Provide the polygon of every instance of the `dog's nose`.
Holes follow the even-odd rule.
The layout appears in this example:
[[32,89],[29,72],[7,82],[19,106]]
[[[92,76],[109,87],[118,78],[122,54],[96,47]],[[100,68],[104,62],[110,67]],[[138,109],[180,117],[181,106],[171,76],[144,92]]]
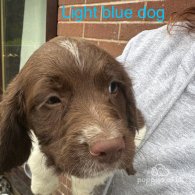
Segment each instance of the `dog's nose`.
[[125,148],[125,145],[124,138],[120,137],[118,137],[113,139],[102,141],[96,142],[95,144],[91,146],[90,151],[91,155],[98,158],[101,162],[103,162],[110,163],[115,161],[120,157],[122,152]]

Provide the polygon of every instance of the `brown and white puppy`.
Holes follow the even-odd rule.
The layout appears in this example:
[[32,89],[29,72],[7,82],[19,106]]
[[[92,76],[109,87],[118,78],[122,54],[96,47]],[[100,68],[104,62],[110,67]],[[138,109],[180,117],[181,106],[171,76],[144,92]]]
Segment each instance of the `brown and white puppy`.
[[[83,40],[59,37],[46,43],[32,55],[22,70],[9,85],[4,95],[0,104],[0,174],[24,163],[28,158],[32,173],[32,188],[34,193],[45,194],[52,192],[57,186],[58,181],[56,176],[61,173],[66,173],[74,176],[77,178],[97,178],[109,174],[118,169],[125,169],[128,174],[134,174],[133,164],[133,159],[135,151],[135,144],[134,142],[136,130],[139,129],[139,117],[134,98],[131,81],[121,64],[103,50]],[[34,149],[31,155],[32,142],[33,138]]]

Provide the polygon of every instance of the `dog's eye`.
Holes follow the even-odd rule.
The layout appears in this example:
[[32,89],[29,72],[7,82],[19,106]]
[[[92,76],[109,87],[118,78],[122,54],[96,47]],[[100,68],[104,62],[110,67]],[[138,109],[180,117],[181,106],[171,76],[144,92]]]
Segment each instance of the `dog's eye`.
[[118,91],[118,83],[113,81],[113,82],[110,83],[109,88],[109,93],[112,94],[116,94]]
[[59,103],[61,103],[61,101],[59,97],[55,96],[50,96],[52,97],[49,97],[47,101],[46,102],[46,103],[51,105]]

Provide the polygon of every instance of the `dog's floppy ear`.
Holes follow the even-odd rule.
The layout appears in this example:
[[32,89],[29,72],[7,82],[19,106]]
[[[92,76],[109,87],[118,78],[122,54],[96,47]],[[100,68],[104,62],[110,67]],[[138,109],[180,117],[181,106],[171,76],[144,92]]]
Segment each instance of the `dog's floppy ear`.
[[130,80],[126,86],[125,93],[126,96],[127,116],[130,130],[131,129],[133,128],[138,131],[140,129],[144,126],[144,119],[139,109],[137,108],[135,99],[131,82]]
[[31,146],[31,140],[28,134],[29,130],[26,123],[25,110],[24,96],[22,86],[22,84],[18,78],[18,75],[11,83],[8,87],[0,103],[0,174],[6,171],[8,171],[12,168],[23,164],[28,158],[30,154]]

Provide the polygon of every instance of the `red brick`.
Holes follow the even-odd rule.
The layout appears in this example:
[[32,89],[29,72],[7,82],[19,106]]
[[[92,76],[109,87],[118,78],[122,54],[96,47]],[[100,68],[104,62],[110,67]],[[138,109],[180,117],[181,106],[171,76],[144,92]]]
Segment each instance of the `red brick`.
[[59,5],[70,5],[83,4],[85,3],[85,0],[59,0]]
[[[88,11],[87,13],[86,17],[87,15],[86,19],[82,19],[85,21],[100,21],[101,11],[101,6],[94,6],[98,9],[97,10],[96,14],[97,18],[94,17],[94,10],[92,13],[92,17],[91,19]],[[87,6],[87,8],[92,9],[95,7],[93,6]],[[83,9],[83,7],[76,7],[76,9],[79,8]],[[76,19],[71,19],[72,21],[76,21]]]
[[[62,16],[62,8],[59,7],[58,10],[58,21],[64,21],[62,22],[69,21],[71,20],[69,19],[64,19]],[[66,8],[65,13],[66,15],[70,15],[70,8]]]
[[116,39],[118,38],[118,34],[119,26],[118,24],[104,24],[98,23],[96,24],[85,24],[85,29],[84,36],[85,38],[89,38],[106,39]]
[[[165,10],[165,2],[147,2],[147,8],[146,6],[147,11],[150,9],[154,9],[156,13],[151,12],[150,10],[150,13],[151,17],[152,17],[153,14],[157,15],[153,18],[150,18],[147,17],[146,19],[143,20],[148,21],[158,21],[157,11],[160,9],[159,14],[159,19],[162,20],[161,17],[162,19],[162,11],[161,11],[163,8],[164,12],[164,21],[166,21],[166,16],[167,14]],[[161,21],[158,22],[161,23]]]
[[115,2],[120,0],[86,0],[86,3],[96,3],[109,2]]
[[[97,13],[96,11],[97,15],[96,13],[97,18],[94,17],[94,12],[92,12],[92,18],[90,18],[89,12],[87,12],[87,16],[86,19],[82,19],[85,21],[100,21],[101,11],[101,6],[96,6],[97,8]],[[70,19],[64,19],[62,16],[62,7],[59,7],[58,12],[58,21],[75,21],[79,19],[73,18],[70,17]],[[65,11],[66,16],[71,16],[70,8],[71,9],[73,8],[68,7],[67,7],[66,6]],[[78,7],[77,5],[76,9],[79,8],[83,9],[83,6]],[[87,6],[88,8],[93,9],[93,6]]]
[[121,28],[119,38],[121,40],[127,40],[127,41],[129,40],[136,35],[142,31],[147,30],[154,29],[159,27],[163,25],[164,25],[164,23],[154,24],[150,23],[152,24],[121,24]]
[[73,24],[67,23],[58,23],[58,36],[67,36],[78,37],[82,37],[83,31],[83,24],[81,23],[71,23]]
[[122,52],[126,44],[124,43],[108,42],[100,41],[99,43],[99,47],[103,48],[104,49],[113,56],[116,57],[122,54]]
[[130,18],[126,18],[125,19],[124,14],[122,18],[117,19],[115,15],[114,18],[102,18],[103,21],[138,21],[143,20],[138,17],[137,13],[139,9],[144,7],[144,3],[142,2],[140,3],[129,3],[123,4],[113,5],[109,5],[105,6],[105,8],[109,8],[109,10],[112,10],[112,6],[114,6],[116,11],[116,9],[119,11],[118,14],[121,13],[121,10],[131,9],[133,12],[132,17]]
[[94,40],[89,40],[91,39],[83,38],[92,44],[96,45],[97,47],[99,44],[99,42]]

